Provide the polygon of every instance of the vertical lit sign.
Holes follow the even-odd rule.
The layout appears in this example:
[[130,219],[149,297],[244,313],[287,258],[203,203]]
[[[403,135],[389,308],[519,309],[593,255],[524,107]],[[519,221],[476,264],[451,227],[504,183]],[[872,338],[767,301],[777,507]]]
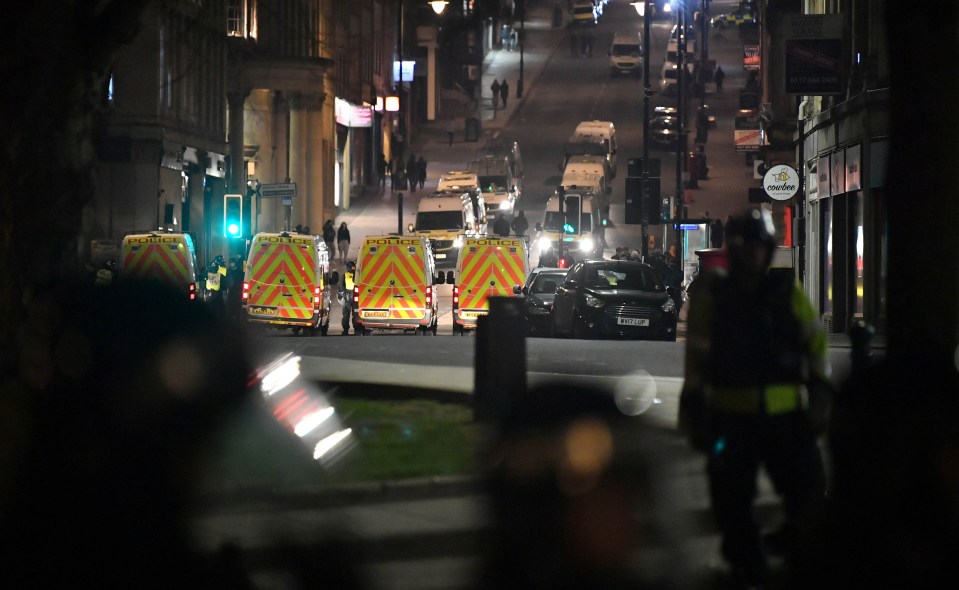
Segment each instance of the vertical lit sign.
[[413,60],[399,62],[401,61],[393,61],[393,83],[408,82],[412,82],[414,77],[415,61]]

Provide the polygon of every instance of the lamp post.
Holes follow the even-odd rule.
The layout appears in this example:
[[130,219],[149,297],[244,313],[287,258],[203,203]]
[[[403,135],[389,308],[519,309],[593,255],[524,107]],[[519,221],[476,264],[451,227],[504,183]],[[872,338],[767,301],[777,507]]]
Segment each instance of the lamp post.
[[[651,93],[649,78],[650,74],[649,60],[650,42],[650,21],[651,11],[647,0],[642,0],[631,3],[643,20],[642,56],[643,62],[643,142],[641,196],[642,213],[641,222],[642,241],[641,246],[642,257],[646,261],[648,254],[648,232],[650,208],[649,197],[649,125],[650,115],[649,104]],[[657,209],[660,203],[656,203]]]
[[685,102],[687,89],[686,48],[687,39],[686,34],[687,19],[686,0],[680,0],[678,4],[677,21],[677,63],[678,67],[677,78],[677,115],[678,131],[676,139],[676,199],[674,217],[676,221],[675,226],[675,251],[676,263],[682,265],[683,258],[682,251],[682,230],[677,220],[685,219],[685,205],[683,181],[683,171],[686,153],[686,106]]
[[519,78],[517,84],[517,98],[522,98],[524,90],[524,56],[525,34],[525,26],[526,0],[517,0],[517,7],[520,12],[520,30],[519,37],[520,59],[520,63]]

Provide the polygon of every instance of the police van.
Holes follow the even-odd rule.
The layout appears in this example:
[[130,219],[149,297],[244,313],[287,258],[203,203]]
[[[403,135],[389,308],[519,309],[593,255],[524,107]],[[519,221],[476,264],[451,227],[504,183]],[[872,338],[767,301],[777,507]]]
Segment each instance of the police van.
[[616,177],[617,164],[618,146],[615,127],[613,123],[609,121],[591,120],[580,122],[576,127],[574,131],[574,135],[585,136],[595,136],[604,142],[606,150],[605,156],[609,164],[611,178]]
[[463,333],[476,328],[478,318],[489,313],[489,297],[500,296],[512,296],[515,288],[522,289],[529,272],[529,254],[527,241],[522,238],[488,237],[465,238],[458,260],[454,277],[452,302],[453,332]]
[[542,224],[537,222],[535,227],[534,252],[541,256],[550,248],[553,248],[557,256],[561,256],[563,248],[569,248],[577,258],[598,258],[602,256],[605,245],[605,237],[604,214],[609,204],[608,196],[596,193],[591,186],[571,186],[566,189],[561,189],[548,199]]
[[379,235],[366,237],[360,245],[353,282],[353,311],[355,323],[361,327],[360,334],[368,334],[374,330],[401,330],[409,332],[418,331],[424,334],[436,334],[438,323],[438,303],[434,285],[445,283],[445,276],[435,273],[435,260],[429,239],[419,236]]
[[482,193],[475,189],[437,191],[420,198],[417,207],[415,222],[407,227],[409,233],[429,239],[438,266],[450,267],[455,265],[458,251],[464,238],[485,235],[487,230],[486,208]]
[[511,219],[517,201],[519,197],[517,185],[513,177],[508,158],[504,155],[487,155],[471,162],[468,167],[470,171],[476,174],[479,187],[482,193],[487,209],[488,217],[501,212]]
[[610,59],[610,76],[626,75],[641,76],[643,62],[641,34],[620,32],[615,34],[608,54]]
[[147,232],[130,234],[123,237],[118,268],[118,280],[139,280],[156,281],[173,286],[191,301],[197,300],[197,269],[196,254],[192,237],[186,233]]
[[242,314],[249,323],[271,328],[290,329],[294,334],[327,335],[330,321],[332,301],[339,274],[330,270],[330,254],[321,236],[283,232],[275,233],[260,232],[253,237],[248,255],[241,297]]

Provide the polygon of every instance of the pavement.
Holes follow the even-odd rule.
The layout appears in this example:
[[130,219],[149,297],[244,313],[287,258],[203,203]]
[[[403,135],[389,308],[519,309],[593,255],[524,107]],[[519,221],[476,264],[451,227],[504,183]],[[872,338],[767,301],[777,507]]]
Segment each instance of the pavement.
[[[198,520],[194,528],[200,543],[214,544],[225,536],[241,546],[248,566],[257,571],[256,580],[260,588],[289,587],[269,571],[268,538],[262,531],[286,527],[288,533],[338,530],[360,545],[367,585],[372,590],[421,590],[466,588],[474,586],[481,549],[490,521],[483,494],[474,478],[440,478],[366,483],[320,490],[277,492],[269,506],[287,506],[285,513],[259,512],[247,505],[240,519],[234,514],[212,514]],[[527,40],[523,57],[525,85],[523,98],[515,96],[520,67],[520,51],[491,50],[484,61],[479,108],[481,135],[477,142],[465,141],[465,117],[456,117],[454,142],[449,146],[445,118],[419,124],[410,144],[412,152],[428,161],[427,192],[443,172],[462,168],[486,140],[496,138],[525,100],[547,63],[565,48],[565,28],[555,29],[551,26],[552,1],[531,1],[526,22]],[[672,503],[670,514],[675,518],[662,534],[645,547],[645,571],[672,578],[683,588],[715,588],[723,570],[719,552],[719,538],[710,519],[703,457],[692,451],[675,431],[661,450],[671,458],[664,476]],[[352,207],[336,219],[348,223],[354,236],[396,231],[396,226],[378,227],[383,221],[371,222],[364,212],[370,208],[395,207],[396,200],[387,183],[386,189],[368,190],[355,198]],[[761,481],[757,508],[759,513],[770,526],[780,518],[778,501],[768,482]],[[512,93],[506,107],[493,108],[489,87],[493,80],[509,79]],[[830,345],[839,349],[851,348],[848,334],[831,335]],[[732,66],[727,69],[726,94],[737,85]],[[880,349],[885,345],[879,336],[873,344]],[[718,166],[713,177],[723,177]]]

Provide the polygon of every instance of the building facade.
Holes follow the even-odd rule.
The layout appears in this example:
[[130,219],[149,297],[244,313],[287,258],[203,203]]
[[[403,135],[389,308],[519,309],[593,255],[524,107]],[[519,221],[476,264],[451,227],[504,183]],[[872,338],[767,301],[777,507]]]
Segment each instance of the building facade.
[[884,25],[884,0],[766,0],[756,4],[760,23],[759,50],[760,121],[765,141],[758,157],[768,164],[786,163],[795,168],[802,180],[801,190],[791,201],[773,206],[785,211],[778,218],[791,220],[788,233],[793,239],[799,275],[811,300],[818,307],[824,328],[830,333],[845,333],[860,319],[883,331],[885,323],[885,285],[887,222],[883,191],[888,160],[890,124],[889,63]]

